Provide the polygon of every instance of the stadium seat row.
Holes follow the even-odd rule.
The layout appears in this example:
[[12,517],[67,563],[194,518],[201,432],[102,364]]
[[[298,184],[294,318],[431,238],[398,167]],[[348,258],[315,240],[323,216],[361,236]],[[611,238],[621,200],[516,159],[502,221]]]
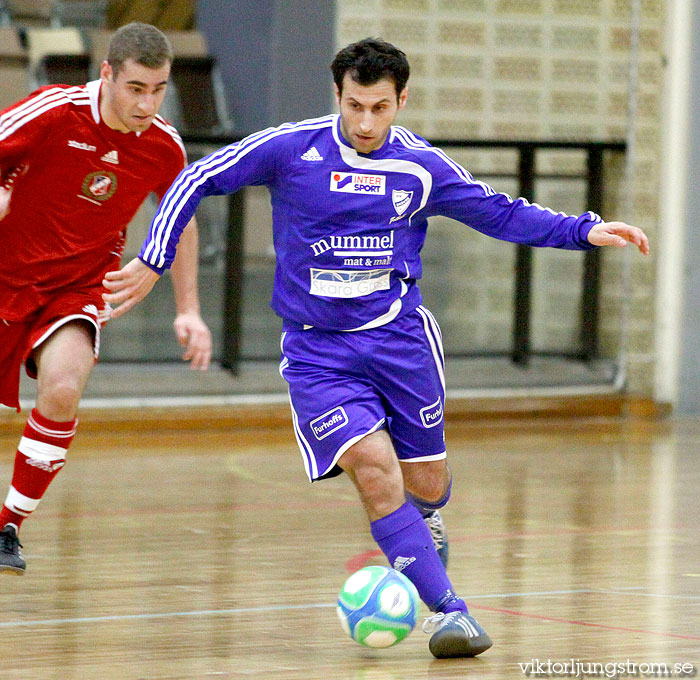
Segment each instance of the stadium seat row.
[[31,26],[50,26],[55,27],[69,25],[74,25],[86,27],[105,27],[109,0],[0,0],[0,25]]
[[[107,55],[108,45],[113,31],[97,28],[82,29],[67,26],[53,28],[0,26],[0,82],[4,83],[0,91],[0,110],[22,98],[38,86],[55,83],[80,85],[99,76],[100,65]],[[170,86],[162,110],[163,115],[184,133],[203,134],[218,134],[230,132],[232,128],[215,59],[209,52],[204,36],[195,30],[167,32],[175,53]]]

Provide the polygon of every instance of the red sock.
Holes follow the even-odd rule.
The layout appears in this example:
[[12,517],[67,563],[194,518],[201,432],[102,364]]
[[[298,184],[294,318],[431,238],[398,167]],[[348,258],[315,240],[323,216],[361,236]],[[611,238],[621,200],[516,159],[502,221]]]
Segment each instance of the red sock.
[[35,510],[46,490],[55,476],[65,463],[66,453],[75,434],[77,425],[77,419],[66,422],[51,421],[40,414],[37,409],[33,409],[25,427],[24,432],[16,453],[13,476],[9,492],[4,505],[0,511],[0,529],[10,522],[19,527],[24,519]]

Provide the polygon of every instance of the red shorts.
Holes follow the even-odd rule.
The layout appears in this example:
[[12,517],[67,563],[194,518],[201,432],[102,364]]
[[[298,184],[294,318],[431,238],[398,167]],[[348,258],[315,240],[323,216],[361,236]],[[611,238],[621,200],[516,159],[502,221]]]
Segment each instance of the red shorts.
[[96,362],[99,354],[100,330],[107,317],[105,306],[100,291],[70,292],[55,296],[49,303],[30,317],[19,322],[0,320],[0,403],[20,410],[19,399],[20,368],[24,362],[27,375],[36,379],[36,366],[31,355],[32,351],[38,347],[59,328],[69,322],[78,319],[87,320],[94,328],[94,353]]

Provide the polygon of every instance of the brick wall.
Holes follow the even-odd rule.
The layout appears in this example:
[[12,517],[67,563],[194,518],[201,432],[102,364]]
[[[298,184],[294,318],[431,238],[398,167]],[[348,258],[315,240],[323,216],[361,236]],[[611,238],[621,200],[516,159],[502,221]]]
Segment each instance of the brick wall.
[[[630,0],[337,0],[337,47],[369,35],[380,36],[405,50],[412,66],[408,105],[397,121],[428,138],[506,138],[619,140],[627,137],[629,80]],[[511,339],[513,246],[493,241],[442,218],[433,220],[424,252],[426,272],[423,288],[427,303],[436,312],[445,332],[446,349],[451,352],[507,350]],[[606,165],[607,192],[603,217],[639,224],[656,242],[660,108],[665,0],[643,0],[640,36],[638,110],[632,126],[635,146],[632,186],[625,186],[625,158],[609,158]],[[601,350],[604,356],[614,358],[620,349],[623,305],[627,305],[629,391],[651,395],[653,386],[654,258],[606,249],[603,259],[601,315]],[[534,257],[533,349],[563,351],[576,346],[581,255],[577,253],[537,250]],[[487,173],[515,170],[515,156],[512,152],[456,151],[449,152],[471,172],[503,192],[518,193],[514,181],[490,180]],[[536,200],[543,205],[577,214],[585,210],[583,185],[579,181],[539,181]],[[585,159],[577,152],[550,152],[537,158],[540,172],[581,172]],[[629,300],[624,287],[627,266],[631,283]]]

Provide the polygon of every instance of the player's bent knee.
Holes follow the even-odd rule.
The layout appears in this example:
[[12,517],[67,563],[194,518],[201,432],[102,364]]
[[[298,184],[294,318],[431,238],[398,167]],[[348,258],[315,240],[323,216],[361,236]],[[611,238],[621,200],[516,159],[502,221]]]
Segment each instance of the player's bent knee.
[[371,519],[383,516],[396,509],[403,501],[403,482],[400,468],[394,455],[383,455],[379,452],[359,449],[354,450],[350,449],[338,460],[339,466],[344,469],[355,485],[362,501]]
[[366,492],[371,492],[374,490],[379,494],[388,487],[396,484],[396,476],[389,470],[382,466],[370,465],[361,465],[354,469],[356,483],[360,488]]
[[361,492],[370,495],[380,495],[382,491],[392,486],[402,487],[400,471],[395,463],[375,457],[353,454],[349,452],[340,457],[339,464],[348,474]]
[[417,498],[428,502],[436,509],[444,506],[449,499],[452,479],[449,468],[444,460],[427,462],[407,463],[402,464],[405,488],[407,493]]

